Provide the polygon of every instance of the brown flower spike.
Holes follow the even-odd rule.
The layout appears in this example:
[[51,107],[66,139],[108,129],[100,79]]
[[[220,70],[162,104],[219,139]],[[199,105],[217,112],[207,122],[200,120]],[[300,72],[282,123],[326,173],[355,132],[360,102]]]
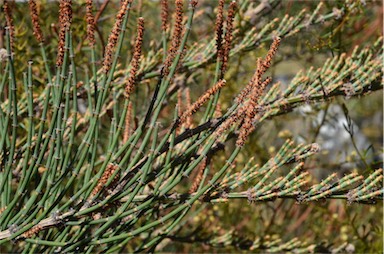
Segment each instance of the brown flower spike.
[[59,36],[58,49],[58,53],[56,63],[57,66],[61,66],[63,63],[64,54],[65,50],[65,36],[66,32],[70,29],[70,27],[72,20],[72,1],[70,0],[60,0],[60,5],[59,14],[60,12],[59,19],[60,27]]
[[255,72],[248,84],[240,93],[237,97],[236,100],[237,103],[243,103],[246,98],[247,98],[249,94],[259,83],[264,72],[263,71],[263,62],[262,58],[258,58],[257,61],[257,67]]
[[177,104],[178,116],[181,116],[183,111],[183,107],[182,92],[182,88],[179,88],[177,92]]
[[217,138],[219,137],[232,126],[237,123],[239,123],[241,127],[239,136],[236,144],[240,147],[244,145],[246,139],[254,129],[253,123],[255,119],[256,114],[256,110],[258,106],[258,100],[264,91],[267,85],[271,82],[271,78],[267,78],[263,83],[262,76],[267,70],[271,66],[271,62],[276,53],[281,40],[278,36],[273,41],[265,59],[258,58],[256,71],[248,84],[241,92],[237,97],[236,101],[240,106],[237,111],[225,120],[218,128],[215,133]]
[[122,27],[123,19],[125,15],[128,8],[128,4],[130,4],[132,0],[127,0],[123,2],[122,3],[120,9],[117,15],[116,14],[115,22],[110,35],[108,39],[108,43],[107,43],[104,55],[104,59],[103,66],[104,73],[108,73],[112,65],[112,61],[113,53],[119,37]]
[[165,32],[167,30],[168,26],[169,8],[168,10],[168,0],[161,0],[161,17],[162,25],[161,27],[163,32]]
[[271,62],[274,57],[276,54],[278,48],[281,42],[281,38],[279,37],[275,37],[271,45],[265,60],[264,59],[263,66],[263,70],[264,72],[271,66]]
[[110,164],[109,164],[102,175],[94,189],[93,189],[91,194],[91,198],[95,196],[101,190],[111,177],[118,168],[118,165]]
[[191,194],[197,191],[198,187],[199,187],[201,182],[203,178],[204,169],[206,168],[207,164],[207,158],[205,157],[200,164],[198,168],[198,170],[194,180],[189,191],[190,195]]
[[236,142],[236,145],[240,147],[244,145],[247,138],[253,131],[255,128],[253,124],[253,120],[254,120],[256,114],[255,110],[258,104],[258,100],[262,94],[266,86],[271,82],[271,78],[268,77],[260,86],[254,89],[249,99],[247,104],[244,106],[246,110],[246,114],[244,120],[244,122],[241,127],[239,136]]
[[10,37],[10,42],[11,48],[13,48],[14,38],[14,28],[12,16],[12,11],[10,7],[8,2],[6,1],[5,0],[3,7],[3,9],[5,14],[6,22],[7,27],[8,25]]
[[167,57],[164,64],[163,75],[166,76],[168,75],[170,70],[169,70],[179,49],[181,41],[181,37],[183,32],[183,1],[181,0],[176,0],[175,3],[176,7],[175,16],[174,29],[172,37],[171,47],[168,51]]
[[180,123],[182,123],[186,121],[188,117],[192,116],[203,104],[209,100],[209,98],[219,91],[226,83],[227,82],[223,79],[221,80],[220,80],[212,87],[205,92],[189,109],[185,112],[183,114],[180,118]]
[[217,56],[220,61],[223,57],[223,51],[222,47],[223,39],[222,37],[223,33],[223,25],[224,19],[223,14],[224,4],[224,0],[220,0],[218,5],[218,9],[216,19],[216,42]]
[[91,0],[86,0],[86,12],[87,30],[87,37],[91,46],[94,46],[95,44],[95,25],[95,20],[92,12],[93,6],[93,1]]
[[233,36],[233,25],[235,14],[235,13],[237,6],[236,2],[232,1],[229,8],[226,26],[225,38],[225,42],[223,50],[221,72],[221,76],[224,77],[224,75],[227,69],[229,58],[229,54],[231,49]]
[[132,102],[129,102],[127,111],[125,121],[125,125],[123,139],[123,143],[126,143],[128,141],[130,133],[131,127],[132,109]]
[[45,40],[44,39],[40,25],[39,20],[39,16],[37,8],[37,5],[35,0],[29,0],[29,4],[30,12],[32,20],[33,28],[33,33],[37,40],[38,41],[41,43]]
[[136,75],[139,68],[140,61],[142,48],[143,39],[144,31],[144,18],[140,17],[138,20],[137,31],[137,35],[136,39],[134,52],[131,64],[130,76],[127,82],[127,84],[125,90],[125,95],[127,99],[128,99],[133,90],[134,87],[136,82]]
[[261,79],[262,75],[266,72],[269,67],[270,69],[272,59],[273,59],[276,54],[276,53],[281,41],[281,38],[277,37],[273,40],[273,41],[268,52],[266,57],[265,60],[258,58],[257,63],[257,68],[252,78],[249,83],[241,92],[236,98],[236,102],[240,104],[241,103],[245,100],[251,91],[256,87],[261,84]]
[[[185,90],[185,96],[186,104],[186,108],[190,108],[191,106],[190,87],[189,89],[188,86]],[[193,117],[189,116],[186,119],[185,124],[184,126],[189,129],[193,128],[192,118]]]

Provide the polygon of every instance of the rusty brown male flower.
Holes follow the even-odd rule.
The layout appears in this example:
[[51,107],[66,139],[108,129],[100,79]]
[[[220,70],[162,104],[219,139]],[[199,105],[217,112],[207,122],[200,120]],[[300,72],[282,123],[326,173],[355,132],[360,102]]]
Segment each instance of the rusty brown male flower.
[[263,68],[264,73],[271,65],[271,62],[274,57],[275,56],[281,41],[281,38],[279,37],[275,37],[273,41],[268,52],[266,57],[263,63]]
[[140,17],[138,20],[137,31],[137,35],[136,39],[134,52],[133,57],[131,63],[130,78],[129,76],[125,90],[125,95],[127,99],[128,99],[134,88],[136,81],[136,77],[140,62],[142,47],[144,31],[144,18]]
[[87,37],[91,46],[94,46],[95,44],[95,23],[95,19],[92,12],[93,6],[93,1],[91,0],[86,0],[86,12],[87,30]]
[[12,16],[12,10],[7,1],[5,1],[3,6],[4,14],[5,12],[6,24],[7,25],[9,29],[10,41],[11,48],[13,48],[14,38],[14,28]]
[[174,60],[178,50],[180,46],[182,33],[183,33],[183,2],[182,0],[176,0],[175,3],[176,7],[175,16],[174,29],[172,37],[171,46],[168,51],[163,70],[163,75],[166,76],[168,75],[170,70],[169,70]]
[[131,129],[131,125],[132,111],[132,102],[129,102],[127,111],[125,121],[125,125],[123,137],[123,143],[126,143],[128,141]]
[[63,63],[64,54],[65,50],[65,36],[66,32],[70,29],[70,27],[72,20],[72,1],[70,0],[60,0],[59,17],[60,29],[59,33],[58,52],[56,63],[57,66],[61,66]]
[[276,54],[278,48],[280,44],[281,40],[278,36],[273,41],[268,52],[266,57],[264,61],[260,58],[257,59],[257,67],[255,72],[253,76],[248,84],[240,93],[236,98],[236,102],[240,104],[241,103],[245,100],[251,91],[261,84],[261,78],[264,73],[270,68],[272,59],[273,59]]
[[91,198],[95,196],[101,190],[111,177],[118,168],[118,165],[110,164],[109,164],[102,175],[94,189],[93,189],[91,194]]
[[127,0],[123,2],[122,2],[121,6],[117,15],[116,14],[115,22],[110,35],[108,39],[108,42],[105,49],[103,67],[104,73],[108,73],[112,65],[112,59],[114,50],[118,40],[118,38],[122,29],[122,27],[123,19],[125,15],[128,8],[128,4],[130,4],[132,0]]
[[165,32],[167,30],[168,26],[169,8],[168,10],[168,0],[161,0],[161,17],[162,25],[161,27],[163,32]]
[[221,72],[221,76],[224,77],[224,75],[227,69],[229,58],[229,54],[231,49],[233,36],[233,25],[235,14],[235,13],[237,6],[236,2],[231,2],[228,12],[227,20],[226,24],[225,41],[224,47],[223,50]]
[[200,164],[198,168],[198,170],[194,180],[189,191],[190,195],[191,194],[197,191],[197,190],[200,185],[203,178],[204,169],[206,168],[207,164],[207,157],[205,157]]
[[39,20],[39,16],[37,8],[37,5],[35,0],[29,0],[29,4],[30,12],[31,17],[33,26],[33,33],[36,38],[38,42],[42,43],[44,40],[44,39],[40,25]]
[[246,114],[245,114],[243,123],[241,127],[240,128],[240,133],[238,138],[236,142],[236,145],[240,147],[244,145],[246,140],[251,133],[252,133],[255,128],[253,124],[256,114],[256,108],[258,104],[258,101],[266,87],[271,81],[271,78],[268,77],[265,81],[261,83],[261,85],[255,88],[252,92],[249,99],[246,104],[245,106],[244,104]]
[[223,56],[222,42],[223,28],[223,19],[224,21],[223,14],[224,4],[224,0],[220,0],[218,5],[218,9],[216,19],[216,25],[215,23],[216,30],[216,42],[217,56],[219,60],[222,60]]
[[[185,96],[186,104],[186,108],[190,108],[191,106],[191,104],[190,89],[188,86],[185,90]],[[183,125],[187,128],[191,128],[193,127],[192,118],[193,117],[189,116],[186,118],[185,125]]]
[[223,79],[221,80],[219,80],[214,86],[209,89],[200,97],[199,98],[187,111],[185,111],[181,117],[179,122],[182,123],[186,121],[188,117],[192,116],[203,104],[209,100],[209,98],[219,91],[226,83],[227,82]]
[[254,129],[253,122],[255,121],[257,106],[258,108],[258,100],[264,91],[267,85],[272,81],[268,78],[262,82],[262,76],[267,70],[271,66],[271,62],[276,53],[281,40],[279,37],[276,37],[271,45],[271,46],[264,61],[262,58],[258,58],[256,71],[248,84],[240,93],[237,97],[236,101],[240,106],[235,113],[228,117],[218,128],[215,133],[217,138],[219,137],[232,126],[238,123],[240,126],[240,133],[237,141],[237,145],[241,147],[245,144],[246,139]]

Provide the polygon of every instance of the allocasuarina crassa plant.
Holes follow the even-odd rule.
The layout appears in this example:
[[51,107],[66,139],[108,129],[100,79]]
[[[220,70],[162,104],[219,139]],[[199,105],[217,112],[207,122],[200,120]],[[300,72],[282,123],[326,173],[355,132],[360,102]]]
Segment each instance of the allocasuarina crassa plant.
[[[193,218],[204,213],[213,204],[234,202],[243,199],[252,212],[253,204],[275,203],[290,200],[303,205],[337,199],[347,204],[357,203],[361,206],[383,202],[383,170],[377,165],[364,161],[364,170],[339,174],[335,172],[324,178],[312,177],[307,161],[321,150],[322,142],[299,143],[295,137],[279,143],[280,147],[266,157],[244,159],[247,149],[253,145],[252,137],[263,131],[262,126],[273,119],[289,113],[302,106],[330,103],[333,98],[362,96],[383,88],[382,37],[377,37],[368,45],[332,54],[319,65],[295,70],[296,75],[283,84],[275,72],[274,65],[285,60],[288,53],[284,48],[313,28],[335,30],[365,6],[359,1],[350,1],[329,7],[332,3],[307,3],[315,8],[274,16],[281,1],[268,0],[257,3],[250,1],[169,1],[149,2],[134,0],[95,2],[87,0],[80,3],[64,0],[49,4],[29,0],[29,15],[19,16],[26,4],[4,1],[1,25],[5,27],[0,46],[0,245],[3,252],[119,252],[181,251],[169,247],[174,242],[186,242],[234,250],[238,248],[256,251],[316,251],[318,243],[296,238],[277,240],[262,237],[245,241],[231,230],[222,233],[202,229]],[[243,71],[239,59],[250,54],[257,56],[250,64],[254,74]],[[114,26],[101,25],[101,16],[108,6]],[[20,50],[27,42],[34,45],[24,58]],[[57,24],[46,24],[42,16],[45,10],[44,17],[58,17]],[[349,133],[353,136],[351,119],[347,116]],[[28,42],[24,34],[33,34],[35,41]],[[52,4],[57,14],[45,13]],[[211,36],[197,37],[206,30],[211,31]],[[103,31],[110,29],[108,38],[103,39]],[[252,13],[251,18],[244,19],[246,13]],[[224,211],[228,217],[234,213]],[[25,29],[20,24],[30,24]]]

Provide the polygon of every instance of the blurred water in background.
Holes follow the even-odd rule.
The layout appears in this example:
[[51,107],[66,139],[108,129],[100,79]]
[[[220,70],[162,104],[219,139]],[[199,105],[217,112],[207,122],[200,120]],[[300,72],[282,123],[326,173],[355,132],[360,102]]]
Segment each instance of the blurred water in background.
[[[292,111],[303,119],[287,121],[283,126],[292,133],[296,142],[307,144],[314,141],[307,138],[319,127],[318,134],[314,142],[318,143],[321,149],[320,153],[316,155],[318,163],[316,163],[315,168],[312,172],[318,179],[322,179],[330,174],[330,172],[338,172],[339,177],[358,168],[360,173],[367,169],[366,164],[373,168],[380,168],[383,160],[383,154],[373,148],[381,149],[383,140],[383,111],[374,107],[370,103],[368,108],[366,104],[356,105],[356,100],[362,101],[365,99],[369,102],[381,99],[376,96],[369,99],[366,98],[345,100],[331,102],[326,110],[317,105],[307,104],[301,105]],[[291,75],[279,75],[274,78],[281,83],[281,90],[284,91],[292,79]],[[349,128],[347,119],[341,103],[343,101],[347,105],[353,115],[350,118]],[[348,129],[352,129],[353,133],[353,143]],[[302,123],[304,120],[310,123],[307,125]],[[360,154],[364,158],[364,162],[361,158]]]

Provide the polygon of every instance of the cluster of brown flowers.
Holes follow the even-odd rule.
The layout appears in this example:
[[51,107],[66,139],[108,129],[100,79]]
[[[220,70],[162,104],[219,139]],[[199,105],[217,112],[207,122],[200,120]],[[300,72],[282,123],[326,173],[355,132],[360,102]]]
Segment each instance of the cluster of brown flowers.
[[86,12],[87,30],[87,37],[91,46],[94,46],[95,44],[95,34],[94,36],[95,30],[95,20],[92,12],[93,6],[93,1],[91,0],[86,0]]
[[10,38],[10,42],[11,48],[13,48],[14,34],[14,28],[12,16],[12,12],[11,7],[10,7],[8,2],[6,1],[5,1],[3,6],[4,14],[5,12],[6,23],[9,29]]
[[128,8],[128,6],[131,2],[133,0],[126,0],[122,2],[120,9],[117,15],[116,16],[114,25],[110,35],[108,39],[108,42],[106,46],[104,57],[103,67],[104,73],[108,73],[112,65],[112,63],[113,53],[118,40],[118,38],[122,29],[122,27],[123,19]]
[[60,29],[59,34],[58,51],[56,63],[57,66],[61,66],[63,63],[65,48],[65,36],[66,32],[70,29],[70,27],[72,20],[72,0],[60,0],[59,17]]
[[175,1],[176,9],[175,14],[174,29],[172,37],[171,46],[168,51],[166,60],[165,61],[163,71],[163,76],[168,76],[170,67],[173,62],[181,43],[181,39],[183,31],[183,1],[181,0],[177,0]]
[[29,0],[29,4],[30,12],[32,20],[33,28],[33,33],[37,40],[41,43],[45,40],[44,39],[40,25],[39,21],[39,17],[37,7],[36,1],[34,0]]
[[265,89],[267,85],[271,82],[271,78],[269,77],[262,81],[262,75],[270,68],[272,59],[275,55],[280,44],[281,39],[277,37],[274,40],[271,46],[265,59],[263,61],[260,57],[257,61],[257,68],[253,76],[248,84],[241,92],[236,99],[236,101],[240,106],[236,112],[232,115],[217,129],[216,134],[217,137],[221,136],[223,132],[227,130],[236,123],[240,123],[240,133],[236,143],[239,147],[243,146],[247,138],[252,132],[255,129],[253,124],[256,120],[257,115],[256,112],[258,108],[258,101]]
[[212,87],[205,92],[193,105],[189,107],[187,111],[184,112],[181,116],[179,120],[179,123],[182,123],[186,121],[188,117],[192,116],[197,110],[215,94],[226,84],[226,82],[223,78],[222,80],[220,80]]

